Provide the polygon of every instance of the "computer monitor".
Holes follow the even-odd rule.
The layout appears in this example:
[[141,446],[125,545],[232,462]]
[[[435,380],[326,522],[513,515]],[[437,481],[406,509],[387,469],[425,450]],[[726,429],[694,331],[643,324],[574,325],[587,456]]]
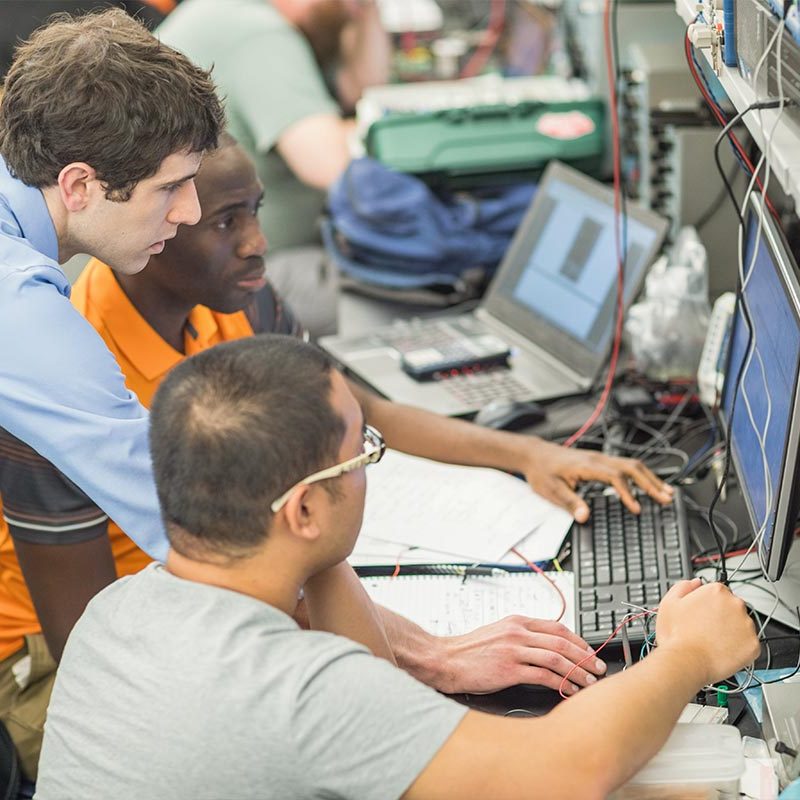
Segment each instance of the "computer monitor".
[[[770,579],[777,580],[781,575],[792,540],[798,513],[798,443],[800,439],[800,396],[798,384],[800,365],[800,289],[796,266],[779,230],[762,206],[760,197],[752,195],[751,208],[747,212],[744,267],[746,275],[756,251],[752,270],[745,282],[743,294],[753,328],[752,354],[746,358],[749,335],[748,326],[740,302],[731,330],[728,362],[721,409],[733,463],[755,536],[760,536],[760,559]],[[747,358],[741,381],[737,388],[740,367]]]

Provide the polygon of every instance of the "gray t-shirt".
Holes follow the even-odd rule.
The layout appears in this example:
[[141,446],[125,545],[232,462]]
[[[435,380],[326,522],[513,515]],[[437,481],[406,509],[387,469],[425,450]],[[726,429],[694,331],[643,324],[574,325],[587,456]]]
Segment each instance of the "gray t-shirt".
[[286,614],[249,596],[177,578],[156,563],[136,575],[115,582],[92,600],[70,636],[61,663],[48,712],[36,794],[37,800],[156,800],[204,800],[346,798],[385,800],[400,797],[420,774],[463,717],[465,709],[347,639],[323,632],[303,631]]
[[266,194],[258,218],[267,237],[271,254],[286,248],[320,243],[317,222],[324,205],[324,193],[300,182],[274,147],[286,129],[298,121],[319,114],[339,114],[339,108],[329,93],[310,46],[303,34],[266,0],[184,0],[157,29],[156,33],[163,42],[182,51],[197,64],[205,68],[213,67],[213,77],[225,102],[230,131],[254,159]]

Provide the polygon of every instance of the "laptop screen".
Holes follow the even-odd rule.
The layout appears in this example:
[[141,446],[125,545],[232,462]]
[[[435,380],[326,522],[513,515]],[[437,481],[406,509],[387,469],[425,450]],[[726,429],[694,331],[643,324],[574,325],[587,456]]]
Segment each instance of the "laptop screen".
[[[513,295],[516,300],[596,351],[604,345],[604,334],[612,322],[613,301],[616,297],[617,268],[615,254],[613,208],[562,180],[554,180],[548,185],[535,222],[538,229],[534,248],[513,289]],[[634,219],[627,222],[627,238],[628,246],[626,269],[633,274],[639,274],[646,265],[643,260],[652,249],[657,232]],[[605,302],[610,296],[612,303]]]
[[[617,261],[614,234],[613,189],[561,164],[553,163],[545,173],[538,192],[519,228],[487,297],[486,308],[492,315],[539,345],[581,374],[592,374],[602,366],[611,344],[616,297]],[[667,225],[666,220],[632,202],[627,203],[627,256],[625,264],[625,305],[639,292],[646,270],[659,250]]]

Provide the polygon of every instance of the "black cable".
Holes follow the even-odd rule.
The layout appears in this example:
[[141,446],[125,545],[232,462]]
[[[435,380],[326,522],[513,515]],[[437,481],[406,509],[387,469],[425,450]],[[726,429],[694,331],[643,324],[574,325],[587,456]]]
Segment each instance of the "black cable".
[[728,193],[728,186],[732,186],[739,173],[739,163],[734,163],[721,190],[708,206],[705,212],[694,222],[693,226],[699,234],[702,230],[718,212],[722,206]]
[[[774,100],[754,103],[739,112],[727,122],[718,135],[713,148],[715,162],[726,191],[734,207],[740,225],[744,226],[743,213],[737,201],[728,177],[725,173],[721,163],[719,148],[722,141],[729,136],[731,129],[742,120],[745,114],[753,110],[779,108],[782,104],[785,108],[789,101]],[[750,175],[749,170],[745,169]]]
[[[728,425],[728,431],[722,476],[708,510],[708,525],[717,542],[721,544],[713,513],[727,483],[730,470],[730,434],[733,424],[736,402],[743,378],[744,368],[750,357],[754,340],[752,319],[744,297],[741,275],[737,275],[736,300],[733,317],[734,323],[741,308],[743,318],[748,329],[748,339],[744,355],[738,369],[734,386]],[[749,111],[760,108],[775,108],[785,106],[785,101],[777,100],[752,104],[737,114],[723,127],[714,145],[715,162],[735,208],[741,229],[745,227],[743,212],[737,202],[731,186],[727,182],[719,157],[719,144],[737,122]],[[718,570],[718,579],[727,586],[728,576],[724,550],[720,548],[720,556]],[[744,248],[745,235],[741,237]],[[744,261],[744,252],[739,255]],[[731,337],[731,351],[733,342]]]
[[[728,432],[722,478],[719,483],[708,510],[708,523],[716,541],[719,533],[714,518],[713,513],[727,482],[730,470],[730,435],[733,425],[736,402],[741,386],[745,366],[750,358],[754,340],[752,319],[745,299],[741,280],[743,276],[737,275],[736,300],[733,318],[735,324],[739,308],[748,329],[748,339],[746,348],[736,376],[728,422]],[[734,124],[752,109],[784,108],[788,101],[774,100],[752,104],[733,117],[723,128],[714,145],[715,161],[725,181],[719,158],[718,146],[723,136],[727,135]],[[720,553],[718,577],[721,582],[727,585],[728,577],[725,559],[725,552],[721,548]],[[731,188],[728,184],[730,196],[735,206],[743,235],[745,222],[743,215],[744,209],[740,209]],[[744,249],[746,237],[741,235],[742,249]],[[744,264],[745,253],[743,252],[738,255]],[[733,348],[733,339],[731,335],[731,353]]]

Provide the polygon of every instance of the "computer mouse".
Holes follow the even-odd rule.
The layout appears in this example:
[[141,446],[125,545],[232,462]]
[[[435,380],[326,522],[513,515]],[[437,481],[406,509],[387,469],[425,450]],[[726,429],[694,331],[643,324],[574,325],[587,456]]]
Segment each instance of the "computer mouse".
[[507,430],[517,430],[532,426],[543,421],[547,417],[544,408],[534,401],[519,401],[499,400],[491,402],[479,410],[473,420],[477,424],[484,427]]

